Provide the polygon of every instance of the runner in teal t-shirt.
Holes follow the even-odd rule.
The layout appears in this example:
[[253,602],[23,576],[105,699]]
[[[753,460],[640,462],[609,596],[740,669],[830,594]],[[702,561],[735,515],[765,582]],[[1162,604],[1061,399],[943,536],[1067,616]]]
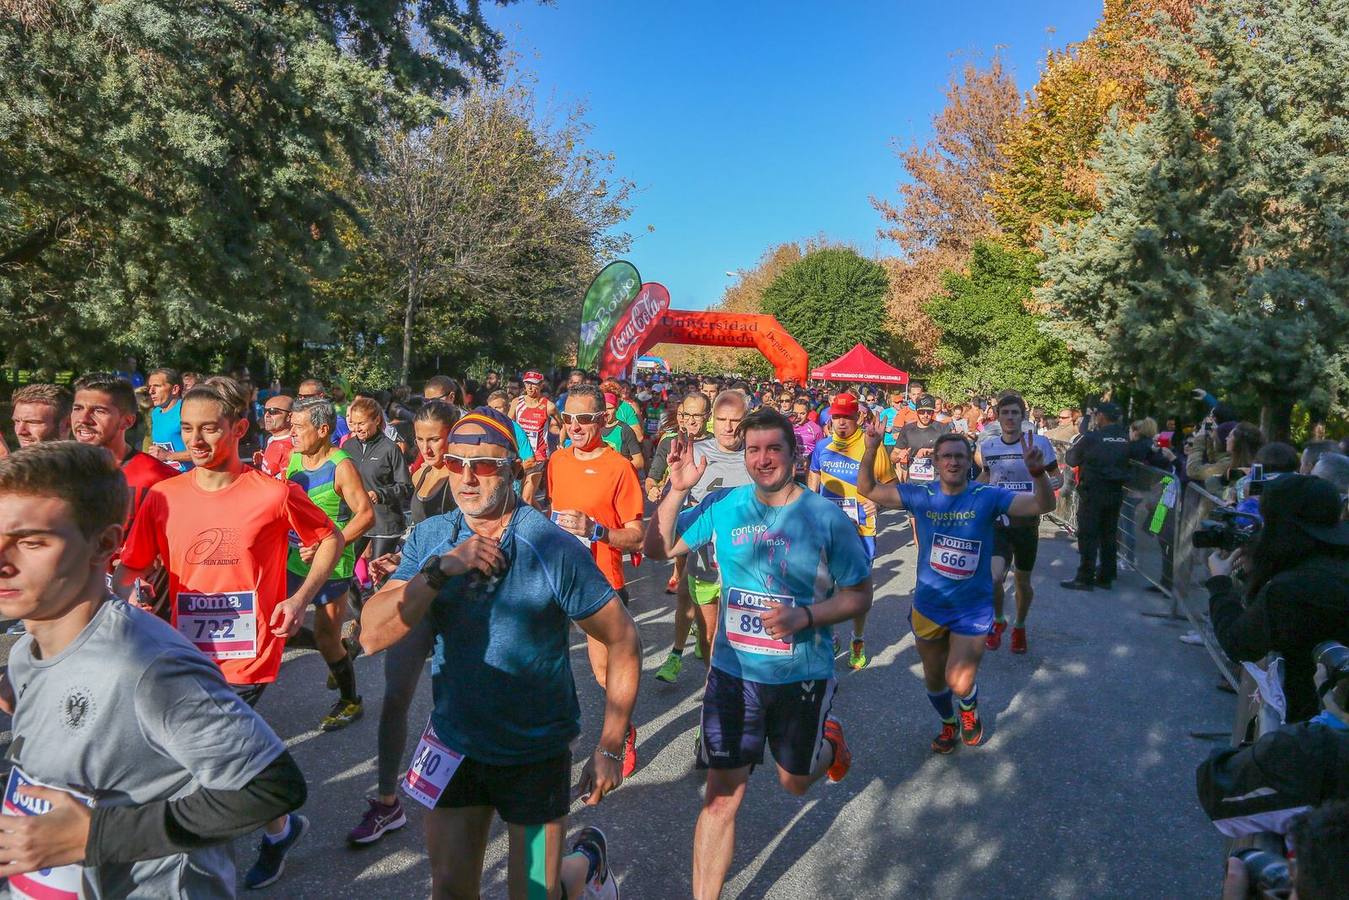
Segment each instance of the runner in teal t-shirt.
[[703,703],[697,764],[708,769],[704,806],[695,830],[694,895],[712,897],[720,894],[733,851],[734,820],[711,808],[740,802],[752,767],[763,762],[765,745],[772,751],[783,787],[799,796],[826,773],[833,782],[845,776],[852,760],[839,723],[830,713],[834,689],[831,625],[850,619],[870,608],[872,593],[867,557],[853,525],[841,509],[795,482],[796,440],[790,420],[767,406],[746,416],[740,426],[745,448],[744,464],[754,484],[713,492],[692,510],[683,510],[687,495],[702,477],[707,463],[694,457],[689,438],[678,438],[669,453],[669,488],[645,537],[645,554],[656,560],[685,555],[712,542],[715,547],[720,581],[719,622]]

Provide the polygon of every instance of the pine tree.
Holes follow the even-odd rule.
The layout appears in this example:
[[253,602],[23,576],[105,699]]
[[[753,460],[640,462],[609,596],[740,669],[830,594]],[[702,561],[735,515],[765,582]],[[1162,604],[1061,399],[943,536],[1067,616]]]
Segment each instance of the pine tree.
[[1349,228],[1348,103],[1340,81],[1349,63],[1349,0],[1292,0],[1275,8],[1256,0],[1232,0],[1203,8],[1189,37],[1172,29],[1157,48],[1170,70],[1149,98],[1154,114],[1132,127],[1118,120],[1104,135],[1100,161],[1100,212],[1045,239],[1042,272],[1048,283],[1040,293],[1052,329],[1083,355],[1088,369],[1117,385],[1142,384],[1155,394],[1203,386],[1216,394],[1256,400],[1272,412],[1273,433],[1284,434],[1293,402],[1342,410],[1349,395]]

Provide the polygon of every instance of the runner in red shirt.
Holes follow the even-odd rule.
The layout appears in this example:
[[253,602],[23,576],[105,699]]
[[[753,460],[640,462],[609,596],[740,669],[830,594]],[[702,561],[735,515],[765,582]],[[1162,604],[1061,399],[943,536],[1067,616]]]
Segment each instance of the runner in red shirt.
[[[626,605],[630,601],[625,586],[622,556],[640,549],[644,536],[643,521],[644,499],[637,473],[629,461],[602,441],[606,415],[605,399],[598,387],[579,384],[571,389],[563,417],[570,446],[558,449],[548,460],[546,476],[554,523],[577,537],[589,548],[598,567]],[[606,686],[607,652],[601,642],[588,639],[587,644],[592,669],[602,690]],[[636,770],[635,727],[629,727],[623,777]]]
[[180,474],[176,469],[128,445],[125,438],[126,432],[136,424],[138,411],[134,390],[127,381],[109,373],[91,373],[75,382],[71,417],[73,437],[79,442],[104,447],[118,460],[131,490],[131,502],[124,525],[124,534],[129,534],[140,506],[154,484]]
[[[256,704],[267,684],[276,680],[286,639],[298,630],[307,606],[330,576],[343,549],[343,537],[299,485],[270,478],[240,461],[238,446],[247,429],[244,391],[230,378],[211,378],[188,393],[182,406],[182,432],[194,468],[182,476],[162,481],[151,487],[125,545],[122,560],[113,578],[113,591],[125,599],[133,582],[158,559],[168,566],[172,625],[220,666],[227,681],[250,706]],[[265,886],[279,878],[285,854],[309,828],[305,817],[293,813],[269,824],[255,865],[244,878],[249,889]],[[309,574],[293,595],[287,597],[286,567],[291,530],[307,545],[317,545]]]
[[254,453],[253,466],[262,470],[264,474],[277,478],[283,478],[293,447],[291,436],[291,414],[294,398],[283,393],[277,393],[267,399],[264,405],[262,427],[268,435],[264,449]]

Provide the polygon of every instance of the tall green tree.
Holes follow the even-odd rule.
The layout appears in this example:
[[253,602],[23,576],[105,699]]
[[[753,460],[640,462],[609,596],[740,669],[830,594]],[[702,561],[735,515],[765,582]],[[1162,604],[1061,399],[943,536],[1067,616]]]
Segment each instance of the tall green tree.
[[423,0],[402,4],[306,0],[286,3],[146,0],[35,0],[7,5],[0,26],[0,253],[0,338],[11,361],[84,360],[124,349],[159,352],[245,336],[271,346],[312,319],[311,282],[335,271],[343,256],[337,233],[352,209],[336,188],[341,170],[369,165],[384,121],[421,121],[476,74],[495,77],[502,38],[484,22],[478,2]]
[[1100,212],[1084,222],[1067,226],[1044,241],[1046,287],[1038,294],[1048,311],[1050,326],[1082,354],[1089,369],[1115,385],[1141,384],[1155,394],[1204,386],[1216,394],[1254,400],[1265,406],[1274,434],[1285,433],[1293,401],[1343,411],[1349,392],[1349,229],[1349,146],[1349,97],[1339,86],[1349,61],[1349,0],[1292,0],[1276,8],[1256,0],[1231,0],[1202,7],[1188,40],[1174,30],[1159,49],[1170,70],[1154,91],[1151,117],[1131,128],[1118,123],[1105,134],[1101,154]]
[[842,354],[859,342],[888,349],[893,337],[887,332],[885,300],[889,285],[884,268],[847,247],[829,247],[811,252],[782,271],[764,291],[762,302],[763,311],[776,317],[818,363],[826,362]]
[[338,307],[369,305],[378,312],[368,324],[395,352],[399,380],[405,383],[415,362],[413,349],[424,358],[442,353],[464,367],[481,358],[503,363],[552,360],[574,331],[586,285],[602,263],[627,251],[630,236],[614,229],[627,218],[631,183],[613,174],[613,156],[589,149],[583,111],[578,107],[557,122],[539,117],[532,82],[523,78],[501,86],[482,84],[445,105],[442,115],[430,127],[391,130],[381,139],[382,168],[359,176],[351,191],[365,228],[350,235],[355,244],[351,264],[330,288]]
[[1036,256],[1028,251],[1013,249],[990,239],[977,242],[972,250],[968,272],[947,272],[944,292],[928,302],[927,311],[943,333],[935,351],[938,367],[930,376],[928,388],[951,401],[961,401],[969,395],[989,396],[1006,389],[1019,390],[1031,404],[1055,408],[1079,403],[1087,387],[1074,375],[1072,354],[1062,340],[1040,329],[1039,318],[1026,308],[1039,281]]

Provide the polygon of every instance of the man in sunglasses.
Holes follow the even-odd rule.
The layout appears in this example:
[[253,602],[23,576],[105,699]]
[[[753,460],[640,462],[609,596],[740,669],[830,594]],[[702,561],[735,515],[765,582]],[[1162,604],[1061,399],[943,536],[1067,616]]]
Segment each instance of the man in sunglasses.
[[262,427],[267,436],[264,448],[253,455],[253,465],[265,474],[275,477],[284,477],[284,472],[293,448],[291,437],[291,411],[294,400],[291,396],[279,392],[267,399],[264,405]]
[[[578,385],[570,391],[563,419],[568,446],[561,448],[548,459],[546,474],[547,493],[552,500],[552,520],[588,548],[600,570],[625,604],[629,602],[622,562],[623,554],[640,550],[643,537],[643,495],[637,474],[631,463],[602,440],[607,418],[604,393],[594,385]],[[587,642],[593,672],[602,689],[606,687],[606,651],[603,644],[593,639]],[[628,734],[625,777],[636,768],[635,727]]]
[[[579,792],[592,807],[623,781],[624,745],[639,682],[640,654],[636,627],[608,582],[576,540],[517,499],[510,487],[517,459],[513,430],[507,417],[483,406],[455,423],[444,456],[456,509],[416,525],[406,541],[398,569],[363,608],[361,642],[368,654],[400,642],[427,617],[435,635],[437,664],[432,673],[433,711],[404,785],[409,794],[431,809],[426,823],[434,896],[477,896],[493,812],[506,822],[509,842],[508,887],[511,896],[618,896],[608,868],[605,836],[595,827],[582,828],[563,855],[567,815],[572,798],[570,745],[580,733],[580,712],[569,660],[568,635],[571,621],[605,649],[608,699],[598,742],[583,771]],[[590,394],[574,387],[568,408],[602,412]],[[537,849],[542,863],[540,874],[526,863]],[[579,444],[594,447],[597,438]]]

